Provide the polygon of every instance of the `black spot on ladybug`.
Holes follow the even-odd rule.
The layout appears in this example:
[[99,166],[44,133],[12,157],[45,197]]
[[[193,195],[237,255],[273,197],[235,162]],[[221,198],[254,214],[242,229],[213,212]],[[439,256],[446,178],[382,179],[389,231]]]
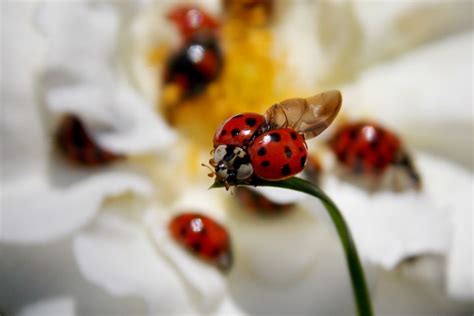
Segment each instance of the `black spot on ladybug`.
[[295,140],[297,139],[297,135],[296,132],[291,132],[290,134],[292,139]]
[[200,242],[194,242],[191,246],[191,247],[195,252],[199,252],[201,250],[201,246],[202,247]]
[[354,140],[355,139],[356,139],[358,135],[358,131],[356,129],[352,129],[351,131],[350,129],[349,136],[350,138]]
[[362,159],[365,157],[365,153],[364,150],[359,150],[356,154],[357,158]]
[[301,167],[304,167],[306,162],[307,156],[305,155],[301,157],[300,162]]
[[181,237],[185,237],[187,234],[187,229],[186,227],[182,227],[179,232],[179,233]]
[[264,156],[266,153],[267,152],[265,148],[263,147],[261,147],[258,151],[258,153],[257,151],[258,156]]
[[212,253],[211,256],[216,257],[218,257],[221,253],[221,252],[220,248],[215,247],[215,248],[212,249]]
[[222,130],[220,135],[221,137],[227,134],[227,132],[224,128],[224,130]]
[[249,125],[251,127],[255,126],[255,125],[257,122],[255,118],[247,118],[245,121],[247,125]]
[[285,146],[284,150],[285,154],[287,157],[287,158],[291,158],[292,156],[292,152],[289,146]]
[[231,134],[233,137],[234,135],[234,137],[239,135],[240,131],[238,128],[234,128],[235,129],[232,129]]
[[283,176],[289,175],[291,172],[291,170],[289,164],[285,164],[282,168],[282,170],[281,171]]
[[377,140],[372,140],[374,141],[370,142],[370,146],[372,149],[376,149],[379,145],[379,141]]
[[270,165],[270,161],[266,160],[264,160],[261,164],[262,167],[269,167]]
[[279,133],[275,132],[274,133],[270,133],[271,140],[274,142],[279,142],[281,139],[281,135]]

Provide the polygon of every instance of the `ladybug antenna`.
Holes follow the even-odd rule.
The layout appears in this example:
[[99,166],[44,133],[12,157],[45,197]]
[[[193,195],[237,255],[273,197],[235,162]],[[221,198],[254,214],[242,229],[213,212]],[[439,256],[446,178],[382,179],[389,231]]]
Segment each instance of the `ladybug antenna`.
[[215,173],[213,169],[209,166],[203,163],[201,163],[201,167],[202,166],[209,169],[211,172],[209,173],[208,174],[209,177],[214,177],[215,175]]

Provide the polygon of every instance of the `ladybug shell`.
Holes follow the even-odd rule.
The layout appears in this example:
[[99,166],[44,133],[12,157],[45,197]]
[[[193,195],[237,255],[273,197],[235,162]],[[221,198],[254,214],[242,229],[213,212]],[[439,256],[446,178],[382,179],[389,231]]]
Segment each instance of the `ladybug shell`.
[[377,124],[365,122],[356,122],[341,127],[330,141],[330,146],[340,163],[357,173],[364,173],[373,174],[380,173],[395,162],[397,155],[401,148],[401,143],[398,137],[393,133]]
[[188,6],[180,6],[170,11],[167,16],[171,21],[175,23],[181,34],[186,40],[193,35],[198,31],[207,30],[214,30],[218,28],[219,24],[216,19],[215,19],[203,10],[196,7]]
[[78,117],[71,115],[66,115],[63,119],[57,129],[55,136],[56,142],[60,150],[69,161],[81,165],[90,167],[97,166],[106,165],[122,157],[121,156],[100,148],[89,135],[83,124]]
[[183,91],[184,96],[191,96],[200,93],[206,88],[208,84],[215,80],[221,72],[223,64],[223,60],[222,53],[218,44],[217,38],[205,33],[198,33],[191,37],[181,49],[170,56],[167,62],[164,72],[164,82],[167,84],[173,83],[178,85]]
[[215,265],[222,270],[226,271],[230,269],[232,262],[232,255],[229,235],[226,229],[210,217],[197,213],[183,213],[173,218],[169,224],[168,228],[171,235],[178,243],[202,259]]
[[255,134],[266,122],[264,116],[256,113],[243,113],[234,116],[226,120],[216,131],[213,142],[215,148],[220,145],[227,145],[244,146],[248,145]]
[[254,174],[258,177],[267,180],[279,180],[288,178],[300,172],[304,168],[307,157],[307,146],[303,137],[291,128],[282,128],[268,131],[257,137],[250,146],[248,150],[254,170]]

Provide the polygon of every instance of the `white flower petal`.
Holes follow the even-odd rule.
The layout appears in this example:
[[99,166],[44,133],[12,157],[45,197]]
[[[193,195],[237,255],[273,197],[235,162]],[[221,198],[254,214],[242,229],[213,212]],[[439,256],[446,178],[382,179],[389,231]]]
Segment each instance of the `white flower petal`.
[[430,177],[426,187],[427,193],[432,197],[436,206],[447,210],[449,215],[448,219],[453,228],[453,233],[448,253],[447,264],[447,285],[448,293],[455,298],[459,299],[470,300],[474,300],[474,280],[473,261],[474,255],[472,234],[474,229],[472,211],[472,200],[474,177],[471,173],[446,161],[430,159],[423,159],[424,163],[420,165],[422,172]]
[[[472,129],[473,116],[472,105],[472,45],[474,33],[466,33],[432,44],[398,59],[371,69],[363,73],[359,81],[343,90],[345,111],[354,117],[367,117],[376,119],[386,124],[402,135],[404,139],[420,148],[429,149],[453,158],[468,165],[472,165],[472,155],[471,148],[473,140]],[[457,146],[453,151],[453,141],[463,145]]]
[[[445,193],[451,183],[460,183],[466,175],[457,177],[452,174],[453,166],[432,156],[420,154],[416,156],[424,188],[418,193],[411,191],[396,193],[385,191],[370,194],[363,190],[333,177],[329,177],[324,187],[327,192],[335,201],[341,209],[350,227],[361,255],[374,263],[382,266],[387,269],[392,269],[403,259],[410,256],[428,254],[445,254],[451,246],[451,236],[453,229],[450,220],[453,214],[464,209],[467,204],[454,203],[458,199],[464,201],[466,195],[460,191],[452,193],[457,197],[453,199],[447,198],[434,188],[442,187]],[[452,182],[445,182],[444,179],[450,176],[454,177]]]
[[108,293],[119,296],[137,296],[145,299],[148,305],[150,314],[180,315],[192,312],[185,290],[175,270],[163,258],[158,255],[145,231],[144,227],[122,217],[106,213],[98,217],[97,221],[86,230],[78,234],[74,241],[74,251],[79,268],[86,279],[107,291]]
[[279,188],[265,187],[257,187],[255,188],[251,188],[259,192],[272,201],[276,203],[284,204],[289,203],[294,203],[302,200],[307,197],[305,194],[291,190],[283,189]]
[[21,309],[18,314],[20,316],[75,316],[75,303],[72,297],[55,297],[42,300],[26,306]]
[[[273,224],[283,229],[274,232],[268,238],[265,234],[271,232],[266,226],[271,225],[271,220],[266,224],[256,220],[255,227],[264,225],[260,234],[254,233],[248,237],[249,241],[253,237],[255,242],[259,244],[250,252],[244,252],[245,248],[237,253],[236,269],[230,276],[229,285],[230,295],[237,306],[254,314],[305,315],[313,314],[320,315],[349,315],[354,312],[353,299],[349,274],[345,259],[339,239],[333,228],[332,223],[321,221],[311,225],[289,219],[295,229],[288,230],[282,222]],[[364,268],[369,290],[374,286],[374,271],[367,264]],[[233,236],[242,238],[244,231],[238,230]],[[300,264],[311,257],[311,263]],[[255,266],[247,266],[248,261],[254,262]],[[304,233],[298,233],[299,227],[303,227]],[[285,244],[279,244],[285,239],[291,239]],[[259,239],[266,239],[268,243],[264,244]],[[306,227],[313,227],[310,233]],[[297,236],[293,237],[291,233],[297,232]],[[242,243],[238,242],[237,246],[242,247]],[[272,237],[277,239],[271,243]]]
[[[314,251],[320,241],[314,233],[321,228],[320,223],[309,214],[298,208],[294,208],[286,214],[272,218],[260,217],[242,210],[236,202],[228,210],[230,216],[228,224],[231,231],[236,255],[241,264],[246,265],[250,273],[266,283],[279,284],[284,284],[298,281],[313,265],[318,255],[317,251]],[[321,204],[314,207],[321,208]]]
[[40,119],[41,113],[35,105],[36,99],[35,82],[44,51],[42,40],[39,35],[32,27],[29,20],[32,9],[32,2],[4,2],[2,6],[2,28],[1,32],[2,42],[9,44],[2,45],[1,64],[1,97],[2,114],[0,118],[1,137],[0,146],[0,154],[2,166],[1,180],[14,180],[23,175],[28,175],[35,171],[44,167],[46,163],[47,143]]
[[119,153],[137,153],[160,150],[174,142],[176,137],[170,128],[154,113],[152,104],[148,104],[133,90],[120,62],[120,49],[122,44],[119,40],[121,23],[124,23],[119,8],[112,3],[92,5],[82,2],[66,3],[51,3],[43,4],[38,12],[37,19],[49,43],[45,84],[47,105],[52,112],[67,112],[76,114],[84,121],[94,139],[104,148]]
[[70,187],[56,188],[49,183],[45,183],[43,177],[30,177],[16,183],[12,183],[2,189],[1,227],[0,238],[2,242],[27,243],[40,243],[61,237],[81,227],[92,219],[106,196],[113,196],[128,191],[133,191],[142,195],[150,195],[152,190],[150,183],[140,177],[125,173],[111,172],[110,173],[91,177],[77,183]]
[[361,64],[366,65],[384,58],[392,57],[397,54],[403,52],[424,42],[443,37],[447,34],[470,29],[472,24],[471,6],[466,2],[418,1],[378,2],[354,1],[353,6],[363,37]]
[[159,252],[164,255],[175,265],[177,274],[181,276],[188,286],[190,286],[194,292],[192,296],[201,310],[205,313],[208,313],[215,309],[223,299],[226,292],[226,278],[216,267],[202,261],[192,255],[173,240],[169,234],[167,226],[169,222],[170,218],[156,216],[157,210],[150,212],[147,217],[147,222],[154,241]]

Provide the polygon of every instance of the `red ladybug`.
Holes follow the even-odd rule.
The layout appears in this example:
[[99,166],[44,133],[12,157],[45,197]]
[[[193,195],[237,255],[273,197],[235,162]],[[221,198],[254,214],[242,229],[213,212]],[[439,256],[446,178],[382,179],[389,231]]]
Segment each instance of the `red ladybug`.
[[60,150],[68,160],[77,164],[89,167],[107,165],[117,160],[123,156],[121,156],[100,148],[93,140],[88,133],[79,118],[73,115],[67,115],[62,120],[55,133],[55,140]]
[[386,171],[390,166],[398,166],[407,171],[414,184],[418,187],[420,184],[420,179],[411,161],[400,140],[396,134],[378,124],[371,122],[354,122],[341,127],[329,141],[330,147],[335,154],[339,163],[347,168],[356,174],[380,175]]
[[223,63],[223,58],[222,53],[215,37],[202,33],[198,33],[187,41],[181,49],[169,57],[164,72],[164,80],[165,84],[176,84],[182,91],[182,97],[194,95],[200,93],[206,88],[208,84],[215,80],[221,74]]
[[274,105],[265,112],[264,116],[253,113],[246,113],[237,115],[225,121],[217,131],[214,137],[214,153],[210,163],[214,168],[214,175],[228,187],[242,181],[249,181],[254,176],[266,180],[275,181],[288,178],[300,172],[304,167],[307,156],[307,146],[305,140],[314,137],[319,134],[330,124],[337,114],[340,108],[342,99],[339,91],[329,91],[309,98],[298,98],[286,100]]
[[219,22],[213,17],[207,13],[203,10],[197,7],[183,5],[175,8],[169,12],[167,16],[176,26],[185,40],[193,36],[196,32],[207,31],[211,32],[217,30],[219,26]]
[[240,186],[234,192],[235,196],[245,209],[255,212],[261,215],[275,215],[284,213],[292,208],[295,205],[292,203],[276,203],[270,200],[255,190],[249,188],[244,186]]
[[209,217],[198,213],[183,213],[173,218],[169,224],[168,228],[172,237],[180,244],[202,259],[216,265],[220,270],[227,271],[231,268],[232,262],[232,255],[230,238],[226,229],[221,225]]

